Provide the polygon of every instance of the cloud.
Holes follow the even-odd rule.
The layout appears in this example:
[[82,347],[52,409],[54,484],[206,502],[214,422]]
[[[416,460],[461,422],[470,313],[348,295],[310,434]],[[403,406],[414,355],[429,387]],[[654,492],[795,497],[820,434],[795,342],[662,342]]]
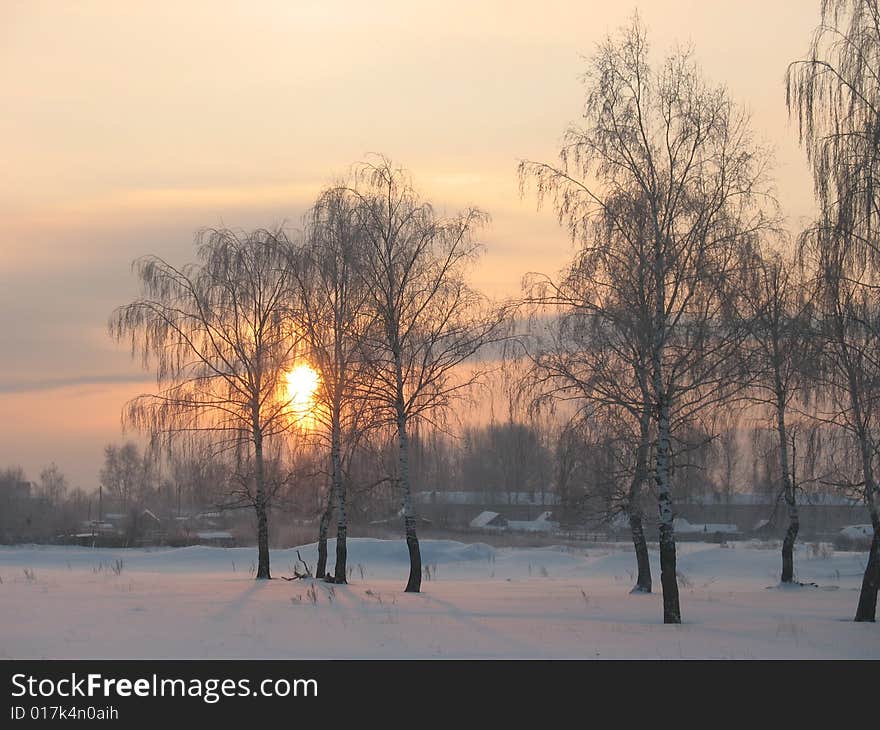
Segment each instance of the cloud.
[[127,384],[144,383],[148,382],[143,375],[119,374],[97,374],[69,377],[32,379],[28,380],[20,380],[12,382],[0,382],[0,393],[26,393],[47,391],[79,386]]

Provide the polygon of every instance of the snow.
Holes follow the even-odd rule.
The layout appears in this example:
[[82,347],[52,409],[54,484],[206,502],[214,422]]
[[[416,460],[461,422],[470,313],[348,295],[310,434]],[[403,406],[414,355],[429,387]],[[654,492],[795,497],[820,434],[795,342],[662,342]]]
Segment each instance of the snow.
[[[693,495],[681,501],[680,504],[705,505],[767,506],[775,505],[778,499],[776,494],[761,494],[738,492],[731,493],[710,493],[703,495]],[[833,506],[857,506],[863,503],[860,498],[853,498],[831,493],[806,493],[798,496],[802,504]]]
[[468,491],[420,491],[413,494],[413,501],[420,504],[471,505],[526,505],[535,506],[560,504],[559,496],[551,492],[546,492]]
[[493,520],[499,516],[499,513],[491,511],[483,511],[469,523],[471,528],[480,528],[488,526]]
[[736,533],[739,531],[736,524],[724,523],[691,523],[683,518],[675,518],[674,523],[675,532],[680,533],[729,533]]
[[870,524],[849,525],[840,530],[840,535],[853,539],[859,539],[867,537],[869,538],[873,537],[873,526]]
[[508,521],[508,528],[515,531],[538,532],[553,532],[559,528],[561,523],[549,520],[553,512],[545,511],[540,514],[536,519],[525,521]]
[[[693,542],[678,545],[683,625],[663,626],[660,593],[630,595],[635,567],[632,548],[624,543],[568,548],[503,548],[441,540],[421,540],[422,563],[432,572],[420,595],[403,593],[409,564],[404,540],[349,539],[350,586],[308,581],[253,581],[256,549],[204,547],[132,549],[30,546],[0,547],[0,658],[760,658],[783,659],[880,658],[880,626],[852,621],[865,559],[864,553],[827,550],[817,553],[800,544],[795,555],[798,580],[818,586],[779,590],[779,546],[755,542],[731,543],[730,547]],[[291,576],[298,555],[296,548],[272,551],[272,574]],[[314,543],[297,548],[304,559],[314,567],[317,549]],[[659,592],[659,568],[655,550],[651,552],[654,580]],[[316,604],[309,599],[309,587],[315,586]]]

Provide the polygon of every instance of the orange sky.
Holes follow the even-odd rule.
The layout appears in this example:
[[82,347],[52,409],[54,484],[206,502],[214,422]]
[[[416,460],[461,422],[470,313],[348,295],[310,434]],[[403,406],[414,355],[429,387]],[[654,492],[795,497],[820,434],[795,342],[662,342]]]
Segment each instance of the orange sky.
[[[637,4],[597,0],[523,2],[268,0],[164,2],[0,0],[0,160],[0,214],[4,223],[0,237],[0,467],[20,463],[34,480],[42,466],[54,459],[78,487],[94,488],[105,442],[119,439],[120,405],[150,380],[104,332],[109,311],[137,294],[129,263],[141,253],[159,253],[177,262],[190,261],[193,231],[204,225],[258,226],[297,220],[318,189],[370,151],[383,152],[410,169],[424,195],[449,211],[474,203],[493,215],[476,280],[491,296],[515,295],[524,272],[558,270],[572,249],[550,212],[536,213],[533,200],[519,198],[515,171],[518,158],[553,159],[564,126],[577,117],[582,99],[583,58],[606,33],[625,23]],[[675,42],[691,42],[707,77],[727,85],[732,96],[750,109],[758,136],[775,148],[777,192],[793,231],[813,211],[809,172],[784,108],[783,81],[786,63],[803,54],[818,16],[818,0],[740,0],[728,3],[681,0],[643,0],[637,5],[658,54]]]

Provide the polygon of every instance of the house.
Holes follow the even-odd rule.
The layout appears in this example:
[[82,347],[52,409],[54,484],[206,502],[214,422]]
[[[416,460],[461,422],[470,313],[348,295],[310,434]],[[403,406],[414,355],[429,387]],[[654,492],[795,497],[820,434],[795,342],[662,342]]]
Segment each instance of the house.
[[469,522],[469,528],[496,531],[505,530],[525,532],[556,532],[560,526],[559,522],[551,520],[552,512],[546,511],[540,513],[534,520],[511,520],[497,512],[486,510],[481,512]]
[[873,526],[870,524],[859,524],[857,525],[850,525],[845,527],[840,530],[840,534],[845,537],[852,539],[869,538],[873,538]]
[[220,547],[232,547],[236,545],[235,537],[229,531],[221,530],[212,530],[210,531],[204,531],[196,532],[195,536],[198,544]]
[[422,491],[413,493],[413,501],[419,514],[425,516],[437,525],[458,528],[470,526],[475,514],[479,515],[479,510],[495,512],[508,520],[531,521],[544,510],[553,507],[558,507],[561,501],[558,495],[550,491],[540,491],[523,492],[500,490],[493,491]]
[[553,515],[551,511],[544,511],[538,517],[533,520],[508,521],[508,528],[515,531],[536,532],[553,532],[559,529],[560,523],[549,518]]
[[472,520],[470,521],[469,525],[471,528],[484,529],[503,529],[508,527],[508,520],[497,512],[489,511],[483,511]]
[[710,537],[719,540],[739,537],[741,534],[737,525],[730,523],[691,523],[683,517],[678,517],[673,520],[673,525],[676,536],[686,540],[687,539],[705,540]]
[[[401,508],[396,514],[395,516],[382,519],[370,520],[369,525],[386,525],[391,524],[398,525],[404,518],[404,510]],[[416,515],[416,520],[418,528],[429,528],[433,525],[432,520],[421,515]]]
[[[774,494],[734,492],[730,493],[709,493],[676,500],[674,509],[677,517],[683,518],[692,524],[736,524],[742,533],[756,533],[767,536],[781,537],[788,525],[788,517],[784,502]],[[800,522],[800,537],[811,539],[831,539],[841,527],[865,521],[867,509],[862,501],[831,493],[810,493],[798,495],[798,507]],[[710,526],[708,532],[714,532]]]
[[854,524],[845,526],[834,536],[833,543],[835,548],[841,550],[866,550],[870,548],[873,538],[874,533],[872,524]]

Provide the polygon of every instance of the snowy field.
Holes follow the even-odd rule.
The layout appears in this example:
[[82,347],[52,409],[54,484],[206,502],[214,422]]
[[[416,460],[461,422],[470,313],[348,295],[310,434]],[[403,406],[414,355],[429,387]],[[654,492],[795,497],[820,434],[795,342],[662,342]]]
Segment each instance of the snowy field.
[[[0,658],[686,658],[772,658],[787,659],[880,658],[880,625],[852,622],[865,558],[861,553],[826,552],[818,555],[801,545],[796,556],[798,579],[818,586],[782,589],[778,585],[779,551],[743,542],[730,547],[698,543],[678,545],[683,625],[663,626],[660,595],[629,595],[635,561],[625,545],[584,548],[501,548],[448,541],[421,541],[423,560],[432,572],[420,595],[403,593],[408,567],[405,541],[349,540],[350,586],[334,586],[314,581],[254,581],[251,573],[257,552],[253,548],[101,549],[32,546],[0,547]],[[296,549],[272,551],[272,574],[292,576]],[[299,548],[304,559],[315,566],[315,544]],[[657,554],[652,552],[655,588],[659,589]],[[330,540],[331,565],[336,544]]]

